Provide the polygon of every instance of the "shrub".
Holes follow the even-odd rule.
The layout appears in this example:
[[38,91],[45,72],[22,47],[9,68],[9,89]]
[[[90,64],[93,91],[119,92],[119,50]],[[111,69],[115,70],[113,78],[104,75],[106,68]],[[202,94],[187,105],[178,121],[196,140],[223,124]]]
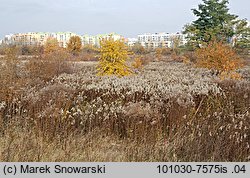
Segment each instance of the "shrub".
[[156,58],[160,59],[162,56],[162,48],[156,48],[155,52],[156,56]]
[[173,51],[169,48],[162,48],[162,55],[166,56],[171,55]]
[[182,55],[178,55],[175,53],[174,52],[171,56],[171,59],[176,62],[180,62],[181,63],[182,62],[188,64],[190,62],[188,58],[186,56]]
[[21,89],[24,84],[24,80],[22,80],[20,72],[21,61],[19,60],[18,60],[16,48],[8,47],[10,48],[6,48],[5,51],[6,56],[0,60],[0,69],[1,73],[0,78],[0,101],[5,99],[7,100],[11,100]]
[[72,71],[72,65],[66,60],[70,57],[68,53],[64,51],[58,51],[51,53],[47,54],[44,58],[38,58],[30,59],[26,64],[26,70],[28,71],[29,77],[32,81],[35,81],[35,79],[39,79],[38,78],[44,81],[48,81],[52,79],[53,77],[58,76],[63,73],[71,73]]
[[129,53],[127,47],[123,41],[115,41],[115,40],[111,38],[109,39],[105,39],[102,41],[101,42],[101,47],[100,51],[101,55],[99,59],[99,64],[97,69],[98,71],[98,75],[102,75],[100,76],[107,75],[116,75],[120,77],[122,76],[126,76],[132,73],[132,72],[126,64],[127,58],[128,60],[128,55]]
[[87,45],[89,44],[85,45],[84,45],[82,49],[80,54],[79,55],[79,59],[82,61],[98,61],[98,57],[99,49],[96,47],[92,45]]
[[208,46],[196,50],[195,53],[196,58],[197,56],[197,61],[196,65],[199,67],[215,70],[216,73],[219,74],[222,79],[229,78],[239,78],[239,74],[237,74],[236,70],[240,68],[243,64],[242,61],[233,49],[229,46],[222,43],[223,42],[211,41]]
[[184,57],[187,59],[185,61],[188,63],[192,62],[190,63],[196,63],[197,60],[196,57],[195,53],[192,51],[188,51],[184,53]]
[[140,57],[136,57],[133,64],[131,65],[136,69],[141,69],[143,66],[142,58]]
[[68,44],[67,45],[67,50],[73,54],[75,55],[79,53],[81,50],[82,46],[82,42],[80,37],[78,36],[72,36],[70,39]]
[[164,57],[168,56],[173,55],[173,50],[169,48],[156,48],[155,51],[155,55],[158,60],[163,59],[163,57]]
[[43,53],[43,46],[34,45],[30,46],[26,45],[25,46],[21,46],[21,54],[24,55],[38,55]]
[[83,52],[79,54],[81,55],[78,56],[79,61],[98,61],[98,56],[96,54],[92,53]]
[[17,55],[22,55],[22,51],[20,46],[14,45],[8,45],[1,47],[1,48],[0,52],[2,56],[3,55],[9,56],[10,54],[12,55],[19,56]]
[[82,52],[85,53],[89,53],[98,54],[99,51],[98,48],[93,45],[87,44],[85,44],[82,49]]
[[136,43],[131,49],[132,52],[136,54],[140,54],[140,55],[148,53],[147,52],[147,51],[140,43]]
[[57,40],[58,39],[52,38],[48,38],[44,46],[44,50],[45,54],[53,53],[54,52],[60,49],[59,44]]

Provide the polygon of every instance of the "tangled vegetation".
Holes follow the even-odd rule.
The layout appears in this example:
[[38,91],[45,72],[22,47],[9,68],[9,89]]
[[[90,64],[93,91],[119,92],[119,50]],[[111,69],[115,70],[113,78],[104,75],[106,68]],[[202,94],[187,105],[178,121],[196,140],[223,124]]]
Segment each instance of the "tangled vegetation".
[[[207,161],[220,162],[226,161],[245,162],[250,161],[250,64],[245,61],[245,67],[235,51],[229,45],[225,44],[225,39],[233,38],[234,29],[245,32],[241,36],[241,41],[235,41],[236,48],[243,47],[248,50],[248,38],[249,34],[245,29],[246,25],[244,21],[236,21],[242,27],[232,28],[237,17],[228,13],[227,0],[203,0],[204,4],[200,5],[194,12],[199,18],[186,28],[190,38],[188,50],[179,47],[180,39],[171,39],[175,42],[171,49],[167,48],[152,49],[148,50],[137,43],[131,50],[134,54],[130,53],[127,46],[121,41],[116,41],[111,38],[102,40],[100,51],[93,46],[86,46],[80,48],[80,40],[73,37],[68,45],[68,50],[61,49],[55,39],[49,39],[43,48],[34,48],[33,55],[28,58],[20,59],[20,50],[18,46],[6,47],[0,61],[0,161],[28,162],[37,161],[76,161],[87,162],[134,161],[181,162],[196,161],[203,162]],[[23,47],[21,49],[29,53],[30,49]],[[218,40],[222,42],[211,41],[214,37]]]
[[[7,63],[8,57],[1,60],[1,72],[0,119],[0,161],[7,161],[249,161],[249,109],[250,105],[249,100],[250,87],[249,78],[250,74],[249,66],[239,71],[243,77],[241,81],[234,80],[222,81],[209,70],[197,68],[182,63],[170,62],[151,62],[138,71],[138,75],[132,75],[120,78],[116,76],[96,76],[96,63],[76,63],[67,61],[67,57],[63,58],[59,55],[53,54],[41,59],[34,59],[24,62],[14,59],[12,63]],[[52,64],[60,67],[55,70]]]

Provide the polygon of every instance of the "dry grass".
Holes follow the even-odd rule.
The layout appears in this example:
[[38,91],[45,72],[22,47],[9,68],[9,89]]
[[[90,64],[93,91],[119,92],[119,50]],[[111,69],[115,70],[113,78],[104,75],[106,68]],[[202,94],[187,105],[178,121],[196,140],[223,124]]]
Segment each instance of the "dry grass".
[[[208,70],[195,68],[179,63],[154,62],[147,65],[136,75],[123,78],[109,77],[96,77],[95,66],[78,63],[74,66],[67,63],[61,55],[46,58],[46,62],[41,64],[37,61],[32,61],[25,63],[13,63],[11,71],[6,65],[1,65],[1,73],[0,82],[14,88],[13,93],[9,94],[4,85],[0,85],[2,92],[0,96],[0,161],[7,161],[138,161],[250,161],[250,122],[249,118],[250,98],[249,66],[239,71],[243,77],[242,81],[227,80],[222,82]],[[65,68],[50,67],[54,57],[56,62],[55,66],[65,65]],[[45,67],[36,67],[41,65]]]
[[2,156],[1,154],[0,159],[2,161],[23,161],[27,162],[38,161],[51,161],[55,162],[62,161],[71,161],[76,162],[80,161],[89,162],[100,162],[145,161],[165,160],[164,159],[161,154],[165,152],[164,147],[161,148],[156,145],[148,144],[139,144],[133,141],[123,140],[113,136],[104,135],[99,129],[87,134],[73,134],[66,137],[65,138],[55,137],[51,140],[42,135],[37,135],[37,131],[33,130],[29,131],[19,130],[17,131],[9,130],[5,136],[0,139]]

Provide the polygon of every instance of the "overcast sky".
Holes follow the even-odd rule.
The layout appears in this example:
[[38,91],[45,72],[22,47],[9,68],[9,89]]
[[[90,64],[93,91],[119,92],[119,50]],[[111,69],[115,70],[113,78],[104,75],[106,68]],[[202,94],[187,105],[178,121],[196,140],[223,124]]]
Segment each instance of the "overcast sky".
[[[197,5],[203,1],[201,0],[0,0],[0,38],[7,34],[20,32],[41,31],[55,32],[60,31],[71,31],[80,34],[89,34],[93,35],[98,34],[114,32],[124,35],[126,37],[136,37],[138,34],[148,32],[176,32],[181,31],[184,25],[195,19],[190,9],[197,8]],[[231,13],[237,14],[241,18],[246,18],[250,21],[250,13],[249,9],[250,5],[250,0],[230,0]]]

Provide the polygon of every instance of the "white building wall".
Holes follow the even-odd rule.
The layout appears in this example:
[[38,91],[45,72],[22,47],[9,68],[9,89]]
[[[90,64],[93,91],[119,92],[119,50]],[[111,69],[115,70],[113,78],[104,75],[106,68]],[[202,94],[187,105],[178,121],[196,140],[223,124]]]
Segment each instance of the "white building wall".
[[82,41],[83,45],[92,45],[98,47],[100,47],[100,43],[102,39],[107,39],[111,37],[115,40],[120,40],[125,39],[122,36],[117,34],[112,33],[110,34],[100,34],[95,36],[85,35],[81,36]]
[[6,35],[3,41],[3,43],[7,44],[8,45],[44,45],[46,42],[48,38],[54,38],[58,40],[59,44],[59,46],[66,48],[67,46],[67,44],[72,36],[77,36],[77,34],[69,32],[60,32],[56,33],[44,32],[29,32],[27,33],[21,33],[10,35]]
[[146,48],[151,48],[166,47],[171,48],[173,44],[173,37],[179,37],[181,41],[180,44],[181,45],[182,45],[187,43],[185,35],[176,33],[177,34],[161,33],[157,33],[153,34],[148,33],[144,34],[138,35],[138,42],[143,46]]
[[130,47],[134,46],[137,42],[138,44],[138,39],[136,38],[128,38],[127,41],[127,45]]

